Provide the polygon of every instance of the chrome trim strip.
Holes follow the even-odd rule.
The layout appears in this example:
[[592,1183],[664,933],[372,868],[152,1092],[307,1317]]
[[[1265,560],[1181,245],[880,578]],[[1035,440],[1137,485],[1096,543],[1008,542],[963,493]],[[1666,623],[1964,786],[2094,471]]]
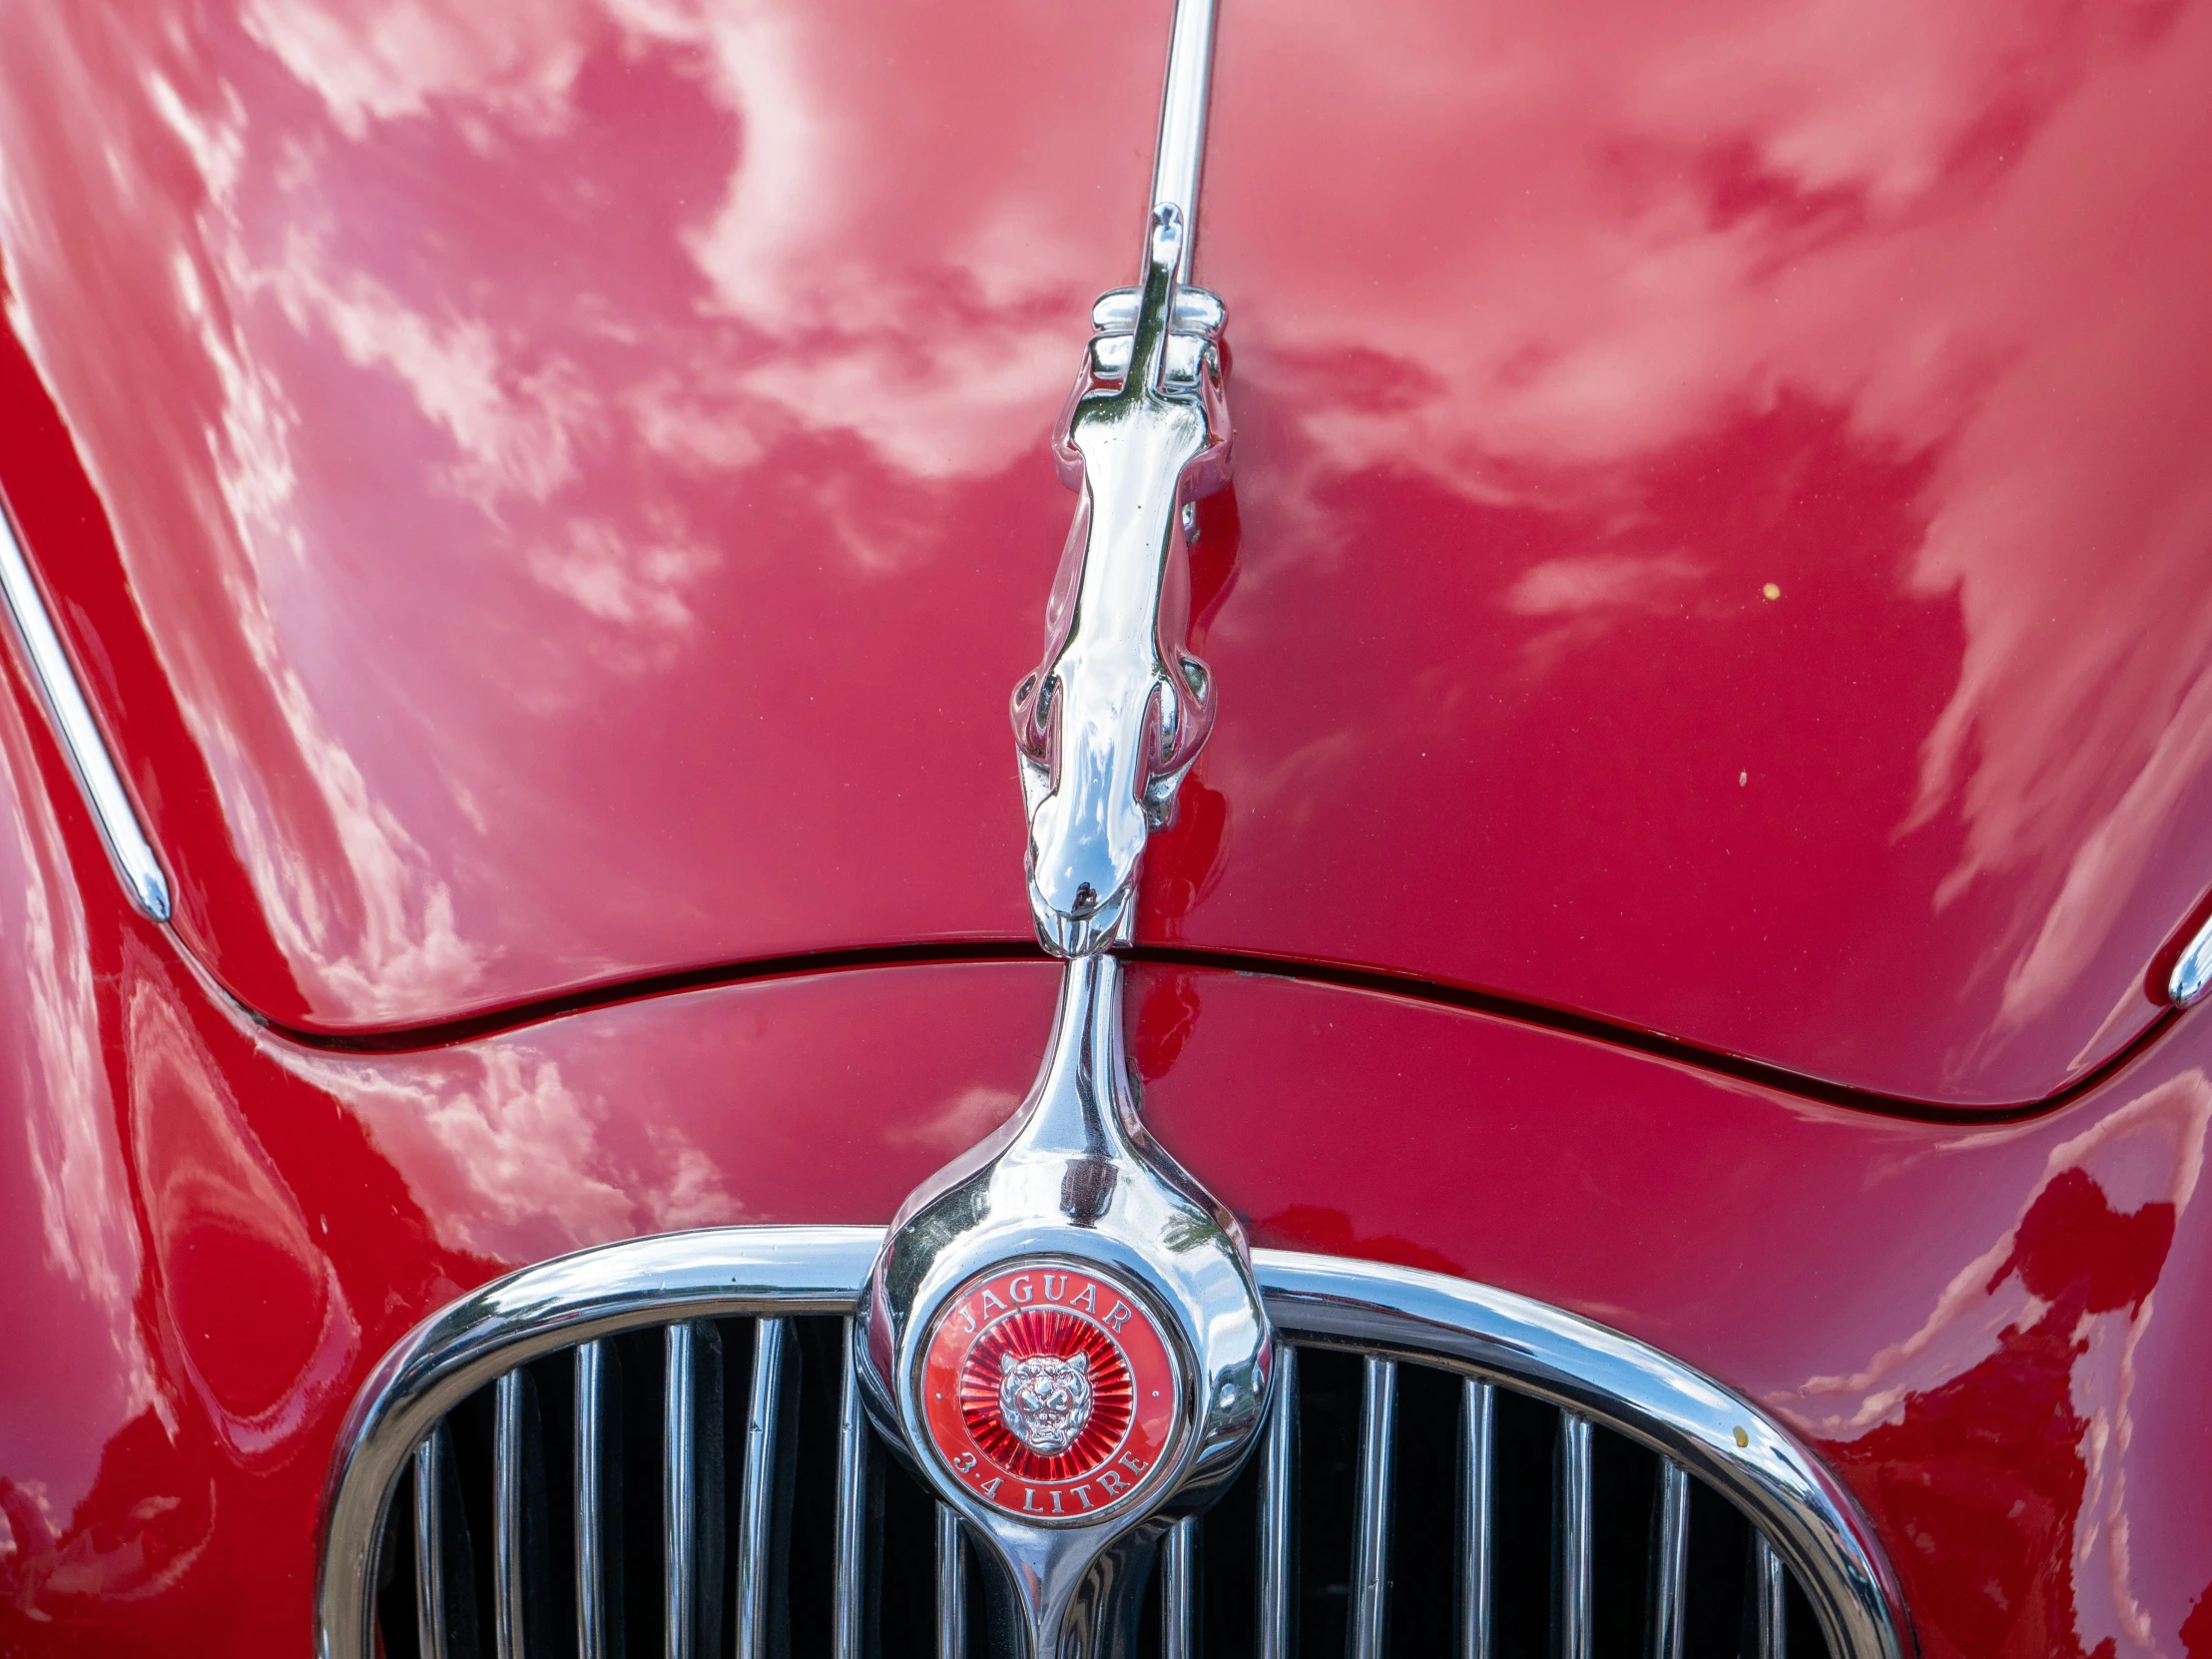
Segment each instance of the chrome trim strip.
[[1169,1530],[1163,1542],[1161,1555],[1162,1591],[1162,1659],[1196,1659],[1195,1585],[1198,1516],[1187,1516],[1177,1521]]
[[837,1567],[833,1621],[833,1659],[862,1659],[866,1568],[865,1550],[869,1427],[861,1400],[856,1352],[856,1320],[845,1319],[843,1361],[839,1405],[838,1467],[835,1516],[835,1556]]
[[1204,158],[1216,13],[1215,0],[1178,0],[1175,10],[1157,143],[1152,195],[1153,208],[1171,204],[1179,210],[1186,232],[1176,276],[1179,283],[1191,280],[1196,238],[1198,203]]
[[784,1318],[761,1318],[756,1324],[740,1518],[736,1659],[767,1659],[769,1611],[767,1603],[775,1518],[779,1416],[789,1324]]
[[1655,1504],[1653,1541],[1651,1549],[1650,1659],[1684,1659],[1690,1489],[1689,1473],[1671,1458],[1660,1459],[1660,1485]]
[[940,1503],[936,1509],[936,1653],[939,1659],[964,1659],[966,1648],[966,1595],[961,1518],[949,1507]]
[[1787,1659],[1787,1637],[1786,1568],[1770,1540],[1761,1534],[1755,1534],[1752,1553],[1753,1591],[1756,1603],[1756,1648],[1758,1659]]
[[[1679,1462],[1743,1507],[1805,1589],[1835,1659],[1901,1659],[1911,1651],[1895,1582],[1854,1499],[1777,1421],[1723,1385],[1633,1339],[1519,1296],[1444,1276],[1369,1262],[1261,1250],[1254,1260],[1286,1360],[1294,1343],[1377,1348],[1553,1401]],[[449,1409],[504,1371],[577,1343],[684,1319],[852,1313],[882,1235],[872,1228],[728,1228],[626,1241],[532,1267],[485,1287],[422,1323],[377,1366],[340,1427],[325,1503],[318,1584],[319,1648],[325,1659],[367,1659],[371,1646],[375,1547],[384,1510],[408,1460]],[[1273,1464],[1283,1443],[1271,1431],[1264,1455]],[[1294,1365],[1281,1374],[1295,1389]]]
[[1349,1651],[1353,1659],[1384,1659],[1388,1605],[1388,1550],[1396,1405],[1396,1362],[1370,1355],[1364,1362],[1361,1424],[1361,1450],[1355,1526],[1356,1545]]
[[695,1547],[697,1535],[697,1484],[693,1445],[696,1386],[697,1334],[688,1322],[668,1326],[665,1338],[663,1448],[664,1570],[664,1659],[695,1659],[693,1637],[696,1620]]
[[523,1372],[515,1371],[500,1377],[495,1386],[493,1462],[494,1510],[494,1649],[497,1659],[522,1659],[524,1638],[522,1538],[523,1518]]
[[447,1659],[446,1612],[442,1569],[442,1516],[441,1512],[442,1462],[447,1453],[447,1433],[441,1422],[413,1452],[415,1572],[418,1653],[425,1659]]
[[577,1646],[580,1659],[607,1659],[606,1606],[602,1528],[604,1510],[605,1406],[605,1349],[597,1341],[581,1344],[575,1352],[574,1422],[573,1458],[574,1472]]
[[2186,1008],[2201,1000],[2212,987],[2212,920],[2208,920],[2189,942],[2175,962],[2169,976],[2167,990],[2169,998],[2176,1006]]
[[1902,1659],[1914,1650],[1902,1624],[1904,1602],[1873,1533],[1848,1491],[1764,1410],[1715,1381],[1631,1338],[1522,1296],[1418,1270],[1289,1252],[1257,1251],[1254,1261],[1277,1329],[1289,1341],[1393,1350],[1431,1365],[1444,1362],[1568,1408],[1684,1464],[1741,1505],[1806,1588],[1835,1659]]
[[1561,1659],[1591,1659],[1594,1579],[1592,1424],[1573,1411],[1561,1411],[1555,1444],[1553,1507],[1553,1651]]
[[125,788],[105,738],[92,713],[7,512],[0,507],[0,595],[14,623],[28,665],[52,717],[62,747],[84,793],[125,889],[140,912],[158,923],[170,920],[172,903],[169,881]]
[[1459,1625],[1461,1659],[1490,1659],[1492,1644],[1492,1526],[1494,1510],[1494,1386],[1471,1377],[1463,1382],[1460,1432],[1460,1479],[1458,1505],[1462,1541]]
[[1295,1510],[1298,1388],[1297,1350],[1287,1344],[1277,1344],[1275,1392],[1267,1434],[1260,1451],[1258,1598],[1256,1659],[1293,1659],[1294,1645]]

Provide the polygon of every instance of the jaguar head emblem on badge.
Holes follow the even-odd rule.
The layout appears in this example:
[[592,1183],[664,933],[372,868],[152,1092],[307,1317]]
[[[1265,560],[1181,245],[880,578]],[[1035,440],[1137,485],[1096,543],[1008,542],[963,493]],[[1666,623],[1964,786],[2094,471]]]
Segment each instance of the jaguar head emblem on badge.
[[1053,1458],[1067,1451],[1090,1423],[1095,1397],[1089,1376],[1088,1353],[1079,1347],[1071,1355],[1037,1354],[1018,1360],[1010,1353],[1000,1353],[1001,1382],[998,1391],[999,1423],[1034,1454]]
[[1081,500],[1050,609],[1046,658],[1014,693],[1018,769],[1029,825],[1025,875],[1039,940],[1065,963],[1051,1043],[1027,1101],[1003,1128],[918,1187],[895,1215],[869,1280],[858,1369],[869,1405],[1002,1576],[1034,1659],[1127,1654],[1154,1546],[1172,1523],[1212,1501],[1238,1473],[1265,1419],[1274,1365],[1270,1329],[1238,1223],[1150,1137],[1137,1111],[1121,1029],[1121,965],[1110,949],[1132,938],[1140,857],[1149,831],[1172,819],[1177,789],[1214,724],[1213,678],[1185,647],[1191,502],[1227,481],[1231,432],[1219,340],[1226,308],[1189,279],[1212,33],[1213,0],[1178,0],[1140,284],[1103,295],[1055,450]]
[[1130,1505],[1157,1483],[1150,1478],[1175,1442],[1182,1404],[1175,1359],[1158,1321],[1133,1287],[1075,1261],[1044,1261],[1005,1268],[974,1280],[941,1309],[923,1361],[926,1432],[932,1451],[963,1486],[1005,1513],[1045,1523],[1102,1515]]

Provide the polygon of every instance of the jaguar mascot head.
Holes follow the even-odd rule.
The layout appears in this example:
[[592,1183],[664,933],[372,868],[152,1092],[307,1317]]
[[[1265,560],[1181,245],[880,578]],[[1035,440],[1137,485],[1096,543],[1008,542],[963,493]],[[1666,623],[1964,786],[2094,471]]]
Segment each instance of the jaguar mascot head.
[[1093,1396],[1087,1354],[1079,1352],[1070,1357],[1032,1355],[1018,1360],[1010,1354],[1001,1356],[1000,1409],[1006,1426],[1034,1453],[1050,1457],[1065,1452],[1081,1433],[1092,1412]]

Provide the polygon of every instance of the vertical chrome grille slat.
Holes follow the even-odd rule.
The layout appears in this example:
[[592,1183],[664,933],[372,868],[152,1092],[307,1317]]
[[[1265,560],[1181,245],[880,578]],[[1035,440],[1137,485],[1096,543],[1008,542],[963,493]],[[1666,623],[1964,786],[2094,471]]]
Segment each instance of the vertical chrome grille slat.
[[861,1399],[855,1343],[859,1340],[855,1320],[843,1321],[843,1360],[839,1401],[838,1458],[835,1517],[836,1582],[833,1621],[833,1659],[862,1659],[866,1561],[868,1427]]
[[422,1659],[448,1659],[446,1602],[442,1567],[443,1545],[442,1486],[447,1433],[442,1421],[413,1453],[416,1615],[418,1651]]
[[1785,1659],[1787,1648],[1787,1568],[1766,1535],[1755,1532],[1751,1556],[1756,1627],[1756,1651],[1759,1659]]
[[495,1389],[493,1453],[494,1523],[494,1649],[497,1659],[523,1659],[525,1649],[523,1563],[523,1373],[513,1371],[499,1378]]
[[1654,1517],[1650,1565],[1651,1591],[1648,1621],[1650,1636],[1649,1659],[1683,1659],[1687,1594],[1690,1476],[1685,1468],[1670,1458],[1662,1458]]
[[664,1601],[664,1659],[711,1659],[694,1653],[693,1634],[696,1622],[696,1594],[694,1549],[697,1527],[694,1439],[696,1333],[690,1324],[676,1324],[666,1328],[663,1430]]
[[1492,1640],[1491,1562],[1495,1480],[1493,1458],[1495,1395],[1493,1384],[1469,1378],[1463,1382],[1460,1430],[1459,1509],[1461,1583],[1458,1610],[1461,1659],[1490,1659]]
[[607,1614],[603,1533],[604,1498],[605,1349],[597,1341],[581,1344],[575,1352],[573,1465],[577,1641],[578,1659],[608,1659]]
[[966,1659],[966,1595],[961,1524],[956,1513],[940,1503],[936,1509],[936,1652],[939,1659]]
[[1196,1659],[1195,1606],[1199,1519],[1185,1516],[1170,1528],[1161,1546],[1162,1600],[1162,1659]]
[[775,1516],[773,1510],[778,1478],[779,1414],[790,1322],[768,1317],[757,1322],[740,1514],[736,1659],[767,1659],[771,1560]]
[[1396,1363],[1371,1354],[1364,1361],[1360,1456],[1356,1519],[1356,1547],[1349,1647],[1351,1659],[1384,1659],[1389,1579],[1388,1553],[1392,1465],[1396,1402]]
[[1256,1659],[1292,1659],[1292,1630],[1298,1387],[1298,1349],[1284,1343],[1275,1350],[1275,1390],[1267,1436],[1260,1449],[1259,1526]]
[[1592,1424],[1572,1411],[1560,1412],[1554,1474],[1554,1652],[1558,1659],[1590,1659],[1593,1597],[1593,1501]]

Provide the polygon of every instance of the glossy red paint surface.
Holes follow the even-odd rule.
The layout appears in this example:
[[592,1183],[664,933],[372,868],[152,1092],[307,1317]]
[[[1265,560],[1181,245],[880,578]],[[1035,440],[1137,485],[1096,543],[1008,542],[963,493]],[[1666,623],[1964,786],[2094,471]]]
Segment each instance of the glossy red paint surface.
[[[243,1022],[209,994],[168,939],[123,912],[90,828],[12,674],[0,712],[0,929],[30,947],[0,953],[0,1107],[24,1132],[0,1141],[1,1299],[11,1351],[0,1388],[0,1649],[31,1654],[307,1652],[313,1513],[339,1416],[375,1358],[421,1315],[498,1272],[569,1248],[655,1229],[732,1221],[883,1221],[911,1182],[1004,1116],[1028,1081],[1054,988],[1045,965],[920,966],[784,978],[610,1006],[457,1046],[377,1057],[312,1050]],[[2212,1023],[2192,1015],[2144,1059],[2067,1108],[2022,1124],[1928,1125],[1822,1106],[1587,1041],[1411,1001],[1243,974],[1142,967],[1128,1010],[1151,1126],[1247,1219],[1255,1240],[1461,1273],[1556,1302],[1663,1346],[1765,1401],[1837,1464],[1863,1500],[1901,1575],[1929,1656],[2201,1655],[2212,1536],[2199,1382],[2212,1356],[2212,1213],[2197,1203],[2212,1102]]]
[[[1196,574],[1200,639],[1226,703],[1175,831],[1155,839],[1142,914],[1155,939],[1383,968],[1572,1008],[1873,1090],[1963,1104],[2035,1100],[2095,1067],[2152,1016],[2144,983],[2212,872],[2212,507],[2200,461],[2212,433],[2212,207],[2196,185],[2212,136],[2212,18],[2201,7],[1762,6],[1336,7],[1232,6],[1223,25],[1201,270],[1232,301],[1240,483],[1208,505]],[[0,243],[12,297],[0,473],[180,888],[179,932],[233,992],[293,1027],[403,1026],[643,973],[837,947],[1025,934],[1005,694],[1030,661],[1069,507],[1045,450],[1092,294],[1132,265],[1167,7],[1090,30],[1029,6],[425,5],[413,0],[11,5],[0,18]]]

